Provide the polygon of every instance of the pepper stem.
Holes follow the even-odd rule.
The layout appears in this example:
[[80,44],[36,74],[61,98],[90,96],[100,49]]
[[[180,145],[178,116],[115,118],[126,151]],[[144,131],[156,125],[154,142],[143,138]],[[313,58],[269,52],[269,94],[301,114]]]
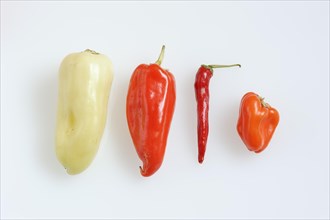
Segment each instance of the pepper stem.
[[162,61],[163,61],[165,49],[165,45],[163,45],[161,51],[161,52],[156,62],[154,63],[160,65],[161,65]]
[[265,98],[258,95],[258,99],[259,98],[261,103],[263,107],[268,108],[271,106],[263,100],[265,99]]
[[206,66],[213,69],[214,68],[224,68],[233,67],[237,66],[241,68],[241,65],[239,64],[234,64],[230,65],[208,65]]
[[93,54],[98,55],[99,53],[93,50],[87,49],[83,52],[87,52]]

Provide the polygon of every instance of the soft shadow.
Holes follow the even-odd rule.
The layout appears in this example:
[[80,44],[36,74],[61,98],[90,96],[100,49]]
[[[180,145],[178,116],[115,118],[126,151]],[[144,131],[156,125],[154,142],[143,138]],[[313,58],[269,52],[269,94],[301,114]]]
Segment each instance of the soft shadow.
[[55,152],[55,126],[56,118],[58,82],[58,77],[57,68],[55,67],[51,69],[44,69],[40,75],[43,76],[36,85],[34,100],[36,118],[40,119],[35,124],[39,134],[38,148],[40,167],[42,167],[46,173],[51,173],[57,175],[64,176],[66,173],[57,160]]
[[[181,136],[190,138],[187,141],[188,145],[187,147],[187,151],[189,151],[189,156],[194,163],[198,160],[198,151],[197,128],[197,102],[196,104],[194,85],[195,77],[188,77],[184,79],[182,77],[180,84],[182,87],[183,93],[177,96],[182,96],[182,100],[176,100],[181,103],[183,102],[185,106],[181,106],[184,111],[182,115],[183,118],[182,123],[184,124],[184,128],[181,132],[185,133]],[[195,70],[196,69],[191,69],[190,71],[192,74]]]
[[221,114],[225,114],[227,116],[225,117],[221,117],[222,120],[217,120],[221,123],[219,135],[220,140],[223,150],[236,155],[240,155],[244,156],[245,150],[245,149],[239,136],[236,129],[239,108],[239,104],[232,102],[228,108],[221,110]]
[[[139,177],[140,173],[139,169],[139,165],[141,165],[134,147],[129,131],[126,118],[126,99],[128,88],[129,80],[131,79],[125,77],[121,78],[115,76],[113,84],[111,97],[110,102],[111,107],[109,112],[110,118],[110,123],[109,127],[111,136],[111,146],[114,146],[114,153],[116,156],[116,163],[119,163],[119,168],[127,172],[130,176],[134,176]],[[119,75],[119,73],[115,75]]]

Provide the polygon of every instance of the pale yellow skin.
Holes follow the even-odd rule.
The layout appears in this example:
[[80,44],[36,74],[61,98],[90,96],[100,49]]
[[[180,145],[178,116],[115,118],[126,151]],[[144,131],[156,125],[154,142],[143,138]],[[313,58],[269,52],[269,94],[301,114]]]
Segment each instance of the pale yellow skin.
[[103,134],[106,122],[108,101],[113,77],[113,69],[111,61],[104,55],[88,50],[82,52],[70,54],[62,61],[59,72],[59,88],[57,117],[56,140],[56,154],[58,159],[67,171],[71,175],[80,173],[86,169],[92,162],[98,150],[101,138]]

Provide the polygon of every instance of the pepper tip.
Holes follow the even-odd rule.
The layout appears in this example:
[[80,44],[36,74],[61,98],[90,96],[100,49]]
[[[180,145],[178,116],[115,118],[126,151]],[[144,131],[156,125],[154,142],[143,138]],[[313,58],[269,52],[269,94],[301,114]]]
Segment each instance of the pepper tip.
[[151,176],[146,172],[145,168],[144,170],[142,166],[139,166],[140,172],[143,177],[146,177]]

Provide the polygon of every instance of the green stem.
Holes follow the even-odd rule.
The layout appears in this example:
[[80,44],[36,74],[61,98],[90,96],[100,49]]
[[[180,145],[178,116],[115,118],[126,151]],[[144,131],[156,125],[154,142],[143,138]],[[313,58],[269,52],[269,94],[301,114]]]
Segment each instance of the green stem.
[[161,65],[162,61],[163,61],[165,49],[165,45],[163,45],[161,51],[161,52],[156,62],[154,63],[160,65]]
[[93,50],[87,49],[83,52],[86,52],[96,55],[100,54],[99,53]]
[[234,67],[236,66],[241,67],[241,65],[239,64],[225,65],[207,65],[203,64],[202,66],[209,69],[213,74],[213,69],[216,68],[223,68]]
[[234,64],[230,65],[208,65],[206,66],[213,69],[214,68],[224,68],[233,67],[237,66],[241,68],[241,65],[239,64]]
[[259,98],[261,103],[263,107],[268,108],[271,106],[263,100],[265,99],[265,98],[258,95],[258,99]]

